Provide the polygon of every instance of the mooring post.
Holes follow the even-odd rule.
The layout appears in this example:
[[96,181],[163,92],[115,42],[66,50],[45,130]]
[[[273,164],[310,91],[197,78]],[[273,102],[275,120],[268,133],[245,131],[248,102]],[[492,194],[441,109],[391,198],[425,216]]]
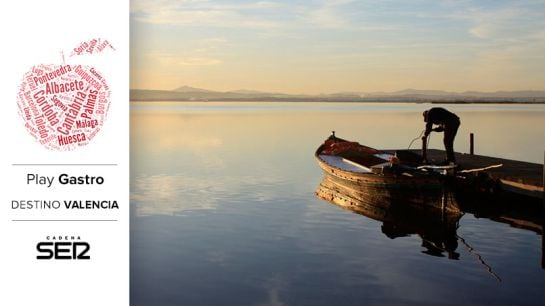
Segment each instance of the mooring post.
[[427,165],[427,137],[423,137],[422,140],[422,155],[423,163],[426,163]]
[[474,133],[470,133],[470,155],[474,155]]

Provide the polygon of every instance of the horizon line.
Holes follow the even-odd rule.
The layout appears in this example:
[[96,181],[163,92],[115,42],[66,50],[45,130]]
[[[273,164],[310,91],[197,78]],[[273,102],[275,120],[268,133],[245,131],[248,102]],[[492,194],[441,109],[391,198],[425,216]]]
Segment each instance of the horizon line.
[[139,90],[162,91],[168,91],[172,92],[181,87],[189,87],[198,90],[203,90],[220,93],[229,93],[239,91],[253,91],[259,93],[276,94],[299,95],[317,95],[348,94],[369,94],[390,93],[394,93],[406,91],[435,91],[449,94],[480,93],[521,92],[545,92],[545,89],[519,89],[487,90],[470,90],[456,91],[440,89],[429,89],[407,88],[389,91],[370,91],[348,90],[342,90],[318,93],[290,93],[272,90],[267,90],[245,89],[219,90],[200,87],[195,87],[187,85],[183,85],[173,89],[129,88],[129,90]]

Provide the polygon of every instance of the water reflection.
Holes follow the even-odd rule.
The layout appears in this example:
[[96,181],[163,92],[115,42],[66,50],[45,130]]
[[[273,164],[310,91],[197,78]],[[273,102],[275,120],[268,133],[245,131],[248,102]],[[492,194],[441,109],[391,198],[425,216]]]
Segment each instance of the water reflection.
[[[485,198],[474,194],[460,193],[444,190],[442,194],[426,198],[429,202],[422,205],[414,205],[421,202],[412,200],[410,194],[406,194],[404,199],[400,197],[386,197],[378,187],[376,192],[368,188],[363,192],[354,193],[354,187],[333,178],[326,173],[315,192],[316,196],[342,208],[375,220],[382,222],[381,230],[384,235],[391,239],[416,235],[421,239],[422,254],[457,260],[461,257],[458,250],[459,244],[463,244],[471,255],[474,255],[487,271],[497,279],[502,280],[485,261],[482,256],[459,235],[460,220],[467,212],[479,218],[486,218],[496,222],[508,224],[513,227],[534,232],[543,238],[544,219],[540,200],[517,196],[504,196],[500,198]],[[542,243],[542,257],[541,265],[544,269],[545,257],[544,243]],[[446,209],[453,206],[459,209]]]
[[[133,184],[135,189],[131,194],[131,199],[135,204],[135,216],[184,215],[187,211],[202,210],[213,210],[230,199],[240,194],[247,194],[246,199],[254,201],[267,201],[274,197],[274,192],[268,189],[280,184],[279,180],[272,177],[237,177],[219,176],[207,178],[190,177],[182,175],[155,175],[151,176],[141,176],[134,178]],[[249,195],[247,190],[253,190]]]
[[[405,237],[416,234],[421,238],[422,242],[421,246],[426,249],[422,252],[429,255],[441,257],[446,256],[450,259],[459,259],[459,253],[455,252],[458,246],[457,239],[457,231],[462,213],[454,210],[441,209],[441,202],[445,207],[457,205],[449,194],[440,195],[435,200],[438,204],[417,207],[410,199],[403,200],[399,197],[394,198],[381,196],[380,191],[375,194],[367,188],[367,193],[360,193],[356,195],[352,192],[350,186],[346,186],[325,176],[315,192],[318,197],[343,208],[375,220],[382,222],[381,230],[384,235],[392,239],[400,237]],[[430,196],[427,201],[434,201]]]

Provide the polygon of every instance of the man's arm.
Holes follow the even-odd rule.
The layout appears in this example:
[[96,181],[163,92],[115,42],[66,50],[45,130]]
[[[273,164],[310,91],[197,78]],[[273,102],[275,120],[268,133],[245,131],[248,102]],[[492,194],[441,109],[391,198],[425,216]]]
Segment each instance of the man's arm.
[[428,119],[424,135],[427,137],[431,132],[432,130],[432,125],[433,125],[431,121],[430,122],[429,117]]

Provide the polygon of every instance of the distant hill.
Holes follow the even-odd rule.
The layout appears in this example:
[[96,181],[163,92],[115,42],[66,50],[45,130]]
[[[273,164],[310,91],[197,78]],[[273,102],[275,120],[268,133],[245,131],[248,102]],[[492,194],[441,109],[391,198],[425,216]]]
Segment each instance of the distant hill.
[[468,91],[459,93],[436,90],[427,90],[409,89],[393,92],[342,92],[330,94],[312,95],[298,95],[278,93],[273,93],[250,90],[238,90],[223,92],[204,89],[187,86],[182,86],[172,90],[155,90],[131,89],[130,94],[131,101],[275,101],[298,102],[427,102],[450,103],[471,103],[484,102],[507,103],[545,103],[545,91],[510,91],[482,92]]
[[215,91],[210,90],[197,88],[184,85],[173,90],[173,91],[178,92],[194,92],[207,93],[211,93]]

